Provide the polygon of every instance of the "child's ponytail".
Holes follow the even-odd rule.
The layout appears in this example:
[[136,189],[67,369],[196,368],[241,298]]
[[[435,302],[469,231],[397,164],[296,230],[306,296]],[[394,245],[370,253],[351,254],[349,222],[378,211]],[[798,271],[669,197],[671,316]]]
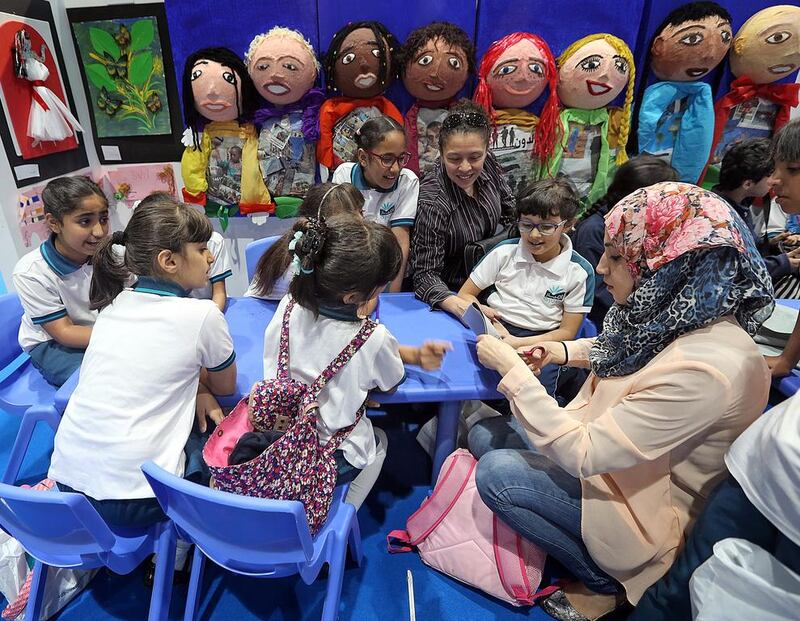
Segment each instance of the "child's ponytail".
[[113,249],[114,244],[125,246],[126,236],[124,231],[117,231],[102,241],[92,258],[93,273],[90,291],[90,309],[94,310],[102,308],[110,304],[123,289],[126,282],[130,276],[122,255]]

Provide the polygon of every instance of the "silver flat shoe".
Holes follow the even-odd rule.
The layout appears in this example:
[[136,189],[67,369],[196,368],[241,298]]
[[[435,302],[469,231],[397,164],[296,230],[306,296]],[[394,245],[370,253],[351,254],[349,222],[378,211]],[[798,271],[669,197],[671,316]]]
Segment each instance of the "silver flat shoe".
[[547,597],[540,601],[539,605],[548,615],[560,621],[590,621],[588,618],[579,612],[572,606],[563,590],[559,589]]

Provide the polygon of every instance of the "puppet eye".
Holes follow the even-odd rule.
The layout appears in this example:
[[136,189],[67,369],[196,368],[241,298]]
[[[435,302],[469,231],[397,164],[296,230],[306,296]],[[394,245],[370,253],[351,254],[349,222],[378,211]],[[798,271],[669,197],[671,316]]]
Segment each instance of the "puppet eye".
[[371,50],[372,54],[377,58],[381,57],[380,56],[380,50],[376,48],[375,48]]
[[354,61],[356,57],[355,53],[351,52],[343,56],[341,60],[342,64],[345,65],[349,64]]
[[259,63],[256,67],[258,71],[265,71],[269,68],[269,64],[267,63]]
[[728,44],[730,43],[732,38],[732,33],[729,31],[725,30],[721,32],[721,38],[724,44]]
[[297,71],[298,69],[297,65],[293,63],[289,62],[283,64],[284,68],[288,69],[290,71]]
[[628,62],[623,59],[615,59],[615,67],[618,72],[622,74],[627,74],[628,70]]
[[696,33],[691,33],[684,37],[680,39],[680,42],[684,44],[684,45],[693,46],[700,44],[704,38],[702,34],[698,32],[694,32]]
[[544,76],[544,70],[542,66],[538,63],[533,62],[528,64],[528,67],[531,72],[538,76]]
[[511,74],[517,70],[516,65],[510,64],[509,65],[505,65],[498,69],[497,74],[499,76],[506,76]]
[[225,71],[227,72],[223,72],[222,76],[225,81],[231,84],[235,84],[236,79],[234,74],[229,71]]
[[594,55],[587,58],[580,62],[579,65],[583,71],[590,72],[596,71],[600,67],[601,63],[602,57],[598,55]]
[[792,34],[787,31],[775,32],[764,40],[770,44],[777,44],[782,43],[791,38]]
[[426,54],[419,58],[419,60],[417,61],[419,65],[424,66],[430,65],[434,57],[430,54]]
[[192,71],[191,76],[191,81],[193,81],[200,77],[202,74],[202,70],[198,69],[196,69]]
[[452,69],[457,70],[461,68],[461,62],[458,58],[454,57],[450,57],[448,60],[449,65]]

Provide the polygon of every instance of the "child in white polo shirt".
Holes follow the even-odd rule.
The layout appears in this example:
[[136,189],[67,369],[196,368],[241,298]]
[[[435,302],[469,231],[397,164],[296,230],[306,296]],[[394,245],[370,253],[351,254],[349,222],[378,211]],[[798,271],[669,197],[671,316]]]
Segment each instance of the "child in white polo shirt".
[[51,232],[50,237],[35,250],[22,257],[14,268],[12,280],[24,310],[18,336],[20,347],[29,354],[33,364],[52,385],[61,386],[81,364],[98,312],[89,309],[89,292],[93,269],[91,259],[100,243],[108,234],[108,201],[100,188],[87,177],[76,176],[56,179],[48,183],[42,194],[47,223]]
[[[517,199],[518,225],[521,238],[503,242],[488,252],[475,268],[459,292],[459,296],[471,301],[477,301],[477,296],[492,285],[496,289],[488,296],[487,305],[482,305],[483,312],[494,324],[503,339],[514,347],[531,347],[540,341],[562,341],[574,339],[586,314],[592,309],[594,291],[594,270],[586,260],[573,250],[569,237],[563,233],[574,223],[580,203],[570,183],[564,178],[547,179],[530,184]],[[552,365],[544,368],[540,379],[550,394],[554,394],[558,375],[556,366]]]
[[375,221],[391,228],[401,246],[402,262],[400,270],[390,286],[390,291],[400,291],[408,259],[410,244],[410,233],[415,221],[419,191],[419,180],[413,171],[403,168],[411,156],[406,147],[406,139],[403,127],[390,117],[380,116],[369,120],[359,129],[355,136],[358,147],[356,163],[342,163],[331,178],[334,183],[350,182],[365,196],[364,217],[368,220]]
[[[174,475],[183,476],[186,462],[200,457],[183,453],[195,419],[195,404],[200,380],[214,394],[229,394],[235,388],[236,368],[232,342],[223,314],[211,301],[187,298],[189,290],[205,285],[213,259],[206,245],[213,231],[206,216],[193,208],[170,200],[148,202],[135,210],[124,232],[115,232],[95,253],[91,306],[100,310],[82,366],[79,382],[67,406],[55,438],[49,475],[61,490],[83,493],[109,525],[139,527],[166,519],[139,467],[150,460]],[[125,246],[124,258],[111,245],[118,244]],[[134,274],[137,282],[131,289],[124,286]]]

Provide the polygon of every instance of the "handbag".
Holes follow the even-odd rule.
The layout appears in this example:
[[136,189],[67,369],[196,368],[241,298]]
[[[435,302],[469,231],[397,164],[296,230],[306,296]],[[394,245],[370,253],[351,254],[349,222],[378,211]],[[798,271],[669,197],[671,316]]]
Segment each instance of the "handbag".
[[464,259],[465,273],[470,274],[479,261],[491,250],[500,243],[509,239],[514,239],[519,237],[519,231],[516,224],[512,224],[501,232],[489,238],[473,242],[467,243],[464,248]]

